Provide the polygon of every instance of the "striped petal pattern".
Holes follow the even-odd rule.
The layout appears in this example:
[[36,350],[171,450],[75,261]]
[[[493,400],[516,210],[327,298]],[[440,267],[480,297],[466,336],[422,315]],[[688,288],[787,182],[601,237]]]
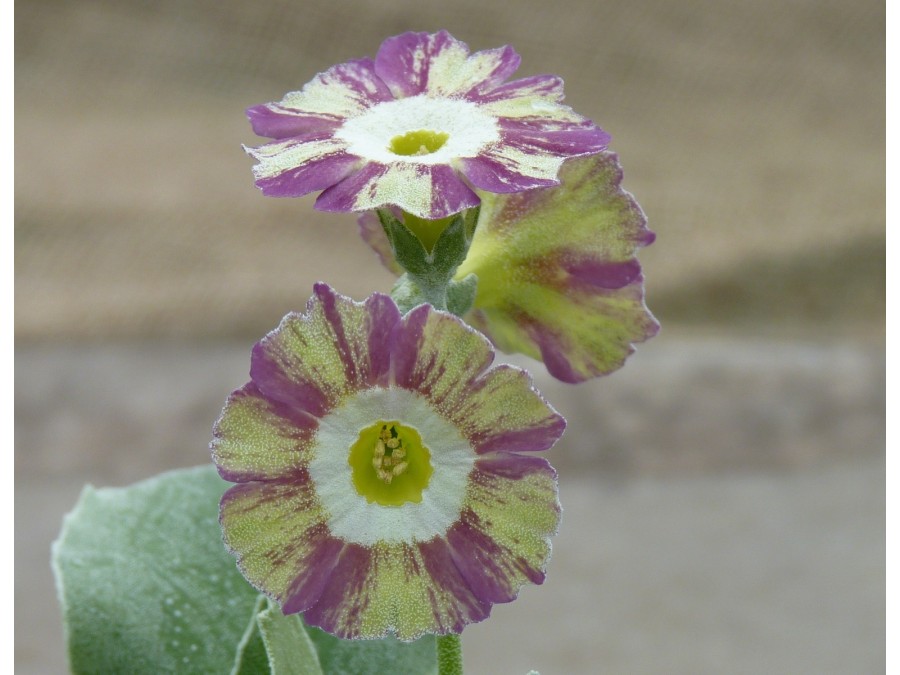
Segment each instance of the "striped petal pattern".
[[506,353],[522,353],[543,361],[551,374],[564,382],[575,383],[608,373],[622,366],[637,344],[655,335],[660,327],[645,305],[642,270],[635,256],[638,248],[651,244],[656,237],[646,226],[646,218],[633,197],[621,188],[622,173],[616,154],[606,153],[569,162],[563,169],[561,187],[506,196],[485,195],[478,227],[469,256],[458,271],[460,277],[474,272],[480,278],[474,308],[468,319]]
[[[622,173],[616,154],[607,152],[567,162],[561,172],[562,186],[510,195],[481,193],[482,205],[476,232],[467,257],[455,276],[459,280],[472,273],[478,275],[478,287],[473,309],[465,319],[489,337],[493,344],[506,353],[522,353],[543,361],[553,377],[572,384],[608,373],[622,366],[637,344],[657,334],[659,325],[645,305],[642,270],[636,256],[638,249],[652,243],[656,237],[646,226],[646,218],[632,196],[621,187]],[[391,272],[402,274],[376,216],[365,213],[359,220],[360,234]]]
[[[249,583],[280,603],[285,613],[303,612],[306,621],[342,638],[377,638],[391,634],[408,641],[427,633],[456,633],[489,615],[493,603],[513,601],[523,583],[542,583],[559,517],[556,474],[547,461],[535,454],[552,446],[564,431],[565,421],[544,401],[525,372],[506,366],[492,368],[493,352],[487,339],[455,317],[424,304],[402,317],[389,297],[377,294],[358,304],[322,284],[317,284],[304,314],[291,314],[253,349],[250,382],[230,396],[214,429],[211,450],[221,476],[235,484],[222,498],[219,514],[225,541]],[[387,505],[366,497],[354,482],[349,450],[369,427],[383,423],[414,430],[428,450],[432,471],[418,501]]]
[[315,207],[327,211],[360,211],[392,205],[423,219],[440,219],[480,203],[470,186],[489,192],[510,193],[558,184],[558,173],[564,159],[601,152],[610,140],[605,132],[563,104],[563,85],[559,77],[544,75],[506,82],[520,66],[520,56],[509,46],[469,54],[469,47],[443,30],[435,34],[410,32],[385,40],[375,57],[340,64],[320,74],[299,91],[289,93],[280,101],[251,107],[247,113],[255,133],[275,140],[264,146],[245,149],[258,162],[254,168],[255,183],[267,196],[294,197],[322,190]]

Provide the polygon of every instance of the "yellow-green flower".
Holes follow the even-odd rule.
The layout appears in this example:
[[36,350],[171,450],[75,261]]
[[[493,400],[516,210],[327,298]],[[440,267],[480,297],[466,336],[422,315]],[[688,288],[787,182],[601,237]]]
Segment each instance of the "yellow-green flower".
[[319,283],[305,314],[291,314],[253,349],[249,383],[232,394],[214,428],[213,456],[222,477],[236,484],[221,499],[220,519],[226,543],[250,583],[280,603],[285,613],[303,612],[307,622],[343,638],[376,638],[391,634],[408,641],[426,633],[459,633],[466,624],[487,618],[493,603],[513,601],[524,582],[542,583],[559,517],[555,471],[537,452],[549,449],[564,431],[565,421],[539,396],[526,372],[509,366],[490,367],[494,354],[487,339],[455,317],[424,304],[402,317],[391,298],[377,293],[358,304]]
[[[636,344],[654,336],[660,327],[644,303],[643,275],[635,252],[654,241],[655,235],[647,229],[645,216],[633,197],[621,187],[622,172],[615,153],[568,160],[562,167],[561,186],[507,195],[480,193],[481,209],[477,229],[467,257],[456,273],[456,280],[473,273],[479,278],[474,306],[465,319],[488,336],[499,349],[509,353],[522,353],[543,361],[552,375],[572,384],[619,369]],[[361,234],[391,271],[402,274],[376,216],[367,214],[360,218]]]

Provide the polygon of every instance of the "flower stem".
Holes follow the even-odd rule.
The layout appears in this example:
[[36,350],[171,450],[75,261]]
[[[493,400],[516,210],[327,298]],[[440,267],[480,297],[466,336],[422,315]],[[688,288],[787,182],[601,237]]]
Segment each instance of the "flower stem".
[[437,649],[438,671],[438,675],[463,675],[461,640],[459,634],[437,635]]

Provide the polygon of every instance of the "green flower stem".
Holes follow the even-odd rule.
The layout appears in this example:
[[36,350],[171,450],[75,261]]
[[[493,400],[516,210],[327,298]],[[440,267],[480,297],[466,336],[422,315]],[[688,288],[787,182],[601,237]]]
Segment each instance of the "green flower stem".
[[396,260],[405,271],[390,293],[399,307],[405,312],[422,303],[428,303],[437,309],[461,316],[469,311],[474,301],[477,287],[477,278],[472,274],[463,279],[454,280],[454,275],[468,253],[477,222],[479,211],[478,207],[445,219],[447,225],[440,221],[427,221],[405,214],[403,223],[389,211],[381,209],[377,212]]
[[447,635],[437,636],[436,641],[437,650],[438,670],[438,675],[463,675],[462,651],[461,646],[461,637],[457,634],[449,634]]

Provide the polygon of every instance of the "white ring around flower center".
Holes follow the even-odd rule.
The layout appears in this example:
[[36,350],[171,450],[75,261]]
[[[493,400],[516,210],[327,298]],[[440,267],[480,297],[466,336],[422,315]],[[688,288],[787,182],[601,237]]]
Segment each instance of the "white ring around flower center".
[[[372,161],[387,164],[402,162],[421,164],[447,164],[453,158],[477,156],[484,147],[500,139],[499,129],[496,119],[480,109],[478,105],[469,101],[445,98],[432,98],[424,95],[380,103],[349,119],[334,133],[334,137],[348,143],[347,152]],[[422,130],[448,134],[447,140],[436,152],[420,155],[398,155],[390,150],[391,142],[395,137]]]
[[[309,470],[318,498],[328,514],[327,524],[332,534],[349,542],[370,546],[378,542],[407,543],[426,541],[443,534],[459,517],[465,498],[469,476],[476,457],[474,450],[451,423],[435,412],[422,396],[400,388],[364,390],[321,419]],[[415,427],[431,454],[433,473],[419,503],[407,502],[400,506],[387,506],[369,502],[355,488],[348,459],[350,448],[358,439],[361,430],[382,419],[396,420],[407,426]]]

